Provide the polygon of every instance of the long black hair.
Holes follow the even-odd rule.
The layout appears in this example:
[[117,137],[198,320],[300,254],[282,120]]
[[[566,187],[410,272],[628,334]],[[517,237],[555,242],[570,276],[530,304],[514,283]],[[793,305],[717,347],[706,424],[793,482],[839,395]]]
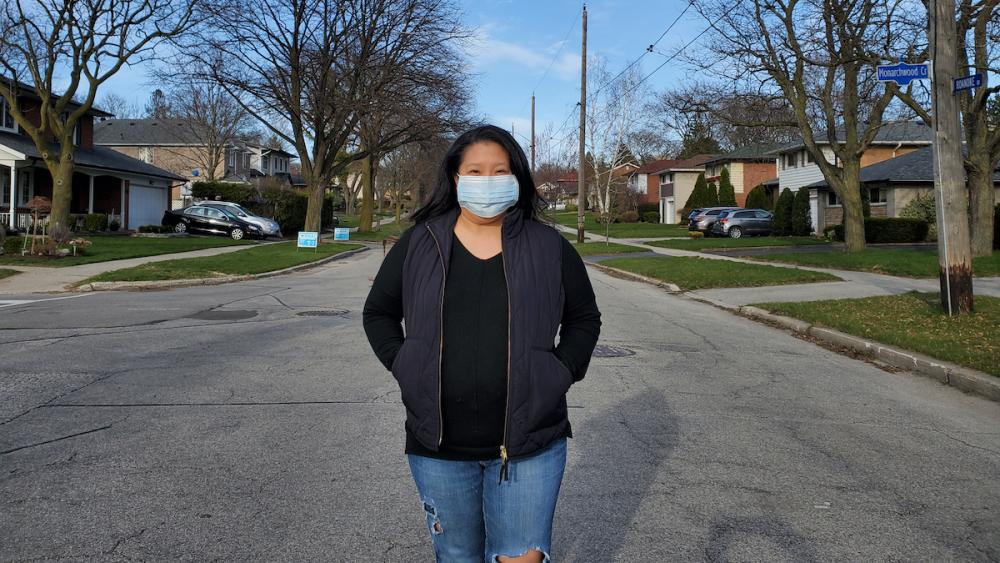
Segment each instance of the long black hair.
[[440,165],[437,181],[421,205],[410,217],[415,224],[444,214],[458,206],[455,178],[458,172],[464,153],[469,146],[481,142],[494,142],[501,146],[509,157],[511,174],[515,176],[519,185],[519,198],[514,207],[521,210],[525,219],[537,219],[540,213],[542,203],[538,195],[524,151],[511,134],[504,129],[491,125],[483,125],[463,133],[451,145]]

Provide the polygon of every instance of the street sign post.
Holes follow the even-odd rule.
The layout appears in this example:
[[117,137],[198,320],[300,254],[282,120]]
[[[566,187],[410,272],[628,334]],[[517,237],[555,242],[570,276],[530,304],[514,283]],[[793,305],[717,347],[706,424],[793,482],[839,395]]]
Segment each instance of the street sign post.
[[334,241],[344,241],[349,240],[350,229],[345,227],[339,227],[334,229]]
[[914,80],[926,80],[930,79],[930,63],[920,63],[912,64],[901,62],[890,65],[877,65],[877,77],[880,82],[894,82],[901,86],[905,86]]
[[315,232],[300,231],[298,234],[297,243],[297,248],[310,248],[317,249],[318,245],[319,233]]
[[980,73],[976,73],[971,75],[959,78],[953,79],[953,93],[957,93],[957,92],[981,87],[983,82],[983,75]]

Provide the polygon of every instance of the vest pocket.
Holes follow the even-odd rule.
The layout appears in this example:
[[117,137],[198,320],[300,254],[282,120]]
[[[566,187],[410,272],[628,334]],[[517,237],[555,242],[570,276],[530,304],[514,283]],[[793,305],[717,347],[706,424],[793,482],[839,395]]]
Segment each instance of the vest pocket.
[[427,394],[420,389],[421,373],[425,370],[426,347],[421,340],[408,336],[404,341],[393,360],[391,371],[400,388],[401,399],[408,411],[416,413],[420,410],[417,406]]
[[529,363],[531,387],[530,400],[530,419],[529,427],[532,431],[559,424],[566,416],[565,395],[573,381],[571,372],[558,358],[550,348],[532,346],[529,356]]

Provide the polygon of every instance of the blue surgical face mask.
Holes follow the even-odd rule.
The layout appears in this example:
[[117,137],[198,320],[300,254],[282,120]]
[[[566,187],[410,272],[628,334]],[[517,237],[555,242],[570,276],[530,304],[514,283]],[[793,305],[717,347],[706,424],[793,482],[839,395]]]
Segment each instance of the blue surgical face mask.
[[496,176],[459,176],[457,187],[457,198],[460,206],[480,217],[487,219],[495,217],[510,208],[518,201],[519,193],[519,184],[516,177],[512,175],[500,175]]

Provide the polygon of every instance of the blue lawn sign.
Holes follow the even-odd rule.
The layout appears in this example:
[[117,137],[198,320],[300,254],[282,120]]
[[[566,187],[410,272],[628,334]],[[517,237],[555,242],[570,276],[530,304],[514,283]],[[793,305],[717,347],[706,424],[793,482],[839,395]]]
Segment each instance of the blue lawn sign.
[[318,246],[319,232],[310,232],[302,231],[298,233],[297,248],[317,248]]
[[339,227],[334,229],[334,241],[344,241],[349,240],[349,235],[350,229],[343,227]]
[[193,169],[192,174],[193,177],[198,177],[199,175],[199,170],[197,169]]
[[982,87],[983,77],[982,73],[976,73],[971,75],[955,79],[953,82],[953,93],[966,90]]
[[894,82],[901,86],[905,86],[914,80],[926,80],[930,78],[930,63],[922,63],[912,64],[900,62],[890,65],[877,65],[877,76],[879,81],[884,82]]

